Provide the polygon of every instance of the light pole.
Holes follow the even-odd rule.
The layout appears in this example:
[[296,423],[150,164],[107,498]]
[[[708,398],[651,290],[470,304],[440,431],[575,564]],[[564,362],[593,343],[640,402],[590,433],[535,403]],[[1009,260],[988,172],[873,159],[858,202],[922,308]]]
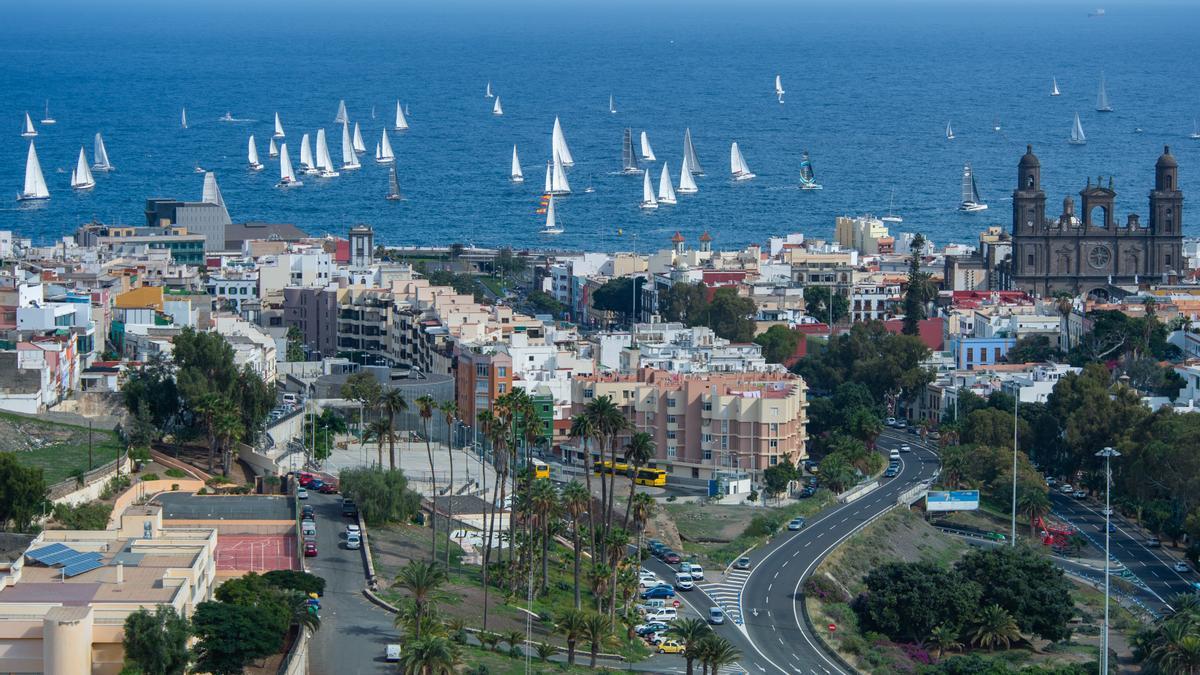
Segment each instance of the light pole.
[[1100,675],[1108,675],[1109,637],[1110,552],[1111,504],[1111,477],[1110,462],[1112,458],[1121,456],[1119,452],[1111,447],[1105,447],[1094,455],[1105,459],[1106,493],[1105,522],[1105,559],[1104,582],[1104,626],[1102,640],[1102,651],[1100,659]]
[[1018,415],[1020,392],[1019,387],[1014,394],[1014,417],[1013,440],[1013,463],[1012,470],[1013,474],[1012,493],[1011,536],[1011,546],[1015,548],[1017,535],[1016,524],[1017,498],[1018,447]]

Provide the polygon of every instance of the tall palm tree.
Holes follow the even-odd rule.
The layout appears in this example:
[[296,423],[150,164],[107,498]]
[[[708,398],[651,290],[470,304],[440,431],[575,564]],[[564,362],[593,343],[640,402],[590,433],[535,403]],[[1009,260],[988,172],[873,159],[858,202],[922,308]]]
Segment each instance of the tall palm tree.
[[574,664],[576,647],[577,643],[587,635],[588,613],[577,609],[569,609],[564,612],[555,626],[555,631],[563,637],[567,645],[567,662],[569,666]]
[[430,471],[431,501],[431,560],[437,560],[437,487],[431,443],[430,427],[433,411],[436,404],[432,396],[427,394],[419,397],[416,401],[422,422],[427,450],[427,455]]
[[631,437],[630,442],[625,446],[624,459],[630,466],[629,474],[630,488],[629,497],[627,501],[623,523],[627,528],[634,499],[636,484],[636,478],[639,470],[653,459],[655,455],[655,447],[652,436],[645,432],[636,432]]
[[377,441],[378,466],[382,469],[383,448],[385,443],[394,438],[394,432],[387,420],[381,419],[370,421],[367,426],[362,438],[363,444],[373,439]]
[[1051,509],[1051,503],[1046,491],[1036,488],[1023,490],[1018,496],[1017,505],[1019,510],[1028,515],[1031,537],[1037,538],[1038,534],[1036,524],[1039,519],[1047,515]]
[[231,469],[234,443],[239,441],[243,438],[245,428],[239,413],[230,406],[217,411],[212,418],[212,433],[215,438],[222,457],[222,469],[223,475],[228,476]]
[[[484,593],[484,604],[482,614],[482,623],[483,631],[487,630],[489,612],[488,607],[489,586],[488,581],[491,549],[496,517],[498,493],[500,482],[498,470],[496,479],[493,484],[493,495],[487,506],[487,512],[485,516],[485,539],[483,545],[483,558],[481,572],[481,582]],[[496,437],[499,421],[491,410],[482,410],[477,415],[477,420],[484,438],[495,448]],[[480,473],[484,481],[484,495],[486,498],[486,470]]]
[[1179,621],[1178,612],[1163,621],[1145,646],[1139,644],[1138,652],[1143,655],[1144,672],[1166,675],[1171,674],[1180,674],[1195,675],[1200,673],[1200,636],[1193,621]]
[[634,525],[637,530],[638,535],[635,559],[640,562],[642,558],[642,550],[646,525],[655,512],[657,503],[651,495],[644,493],[636,493],[632,500],[632,512]]
[[581,519],[584,513],[588,511],[590,500],[590,495],[584,486],[576,480],[572,480],[562,489],[561,504],[572,520],[572,528],[573,550],[574,605],[575,609],[579,609],[581,605],[580,580],[581,558],[582,554]]
[[990,605],[982,610],[979,614],[974,625],[969,634],[971,643],[990,651],[1001,645],[1006,648],[1010,647],[1012,642],[1020,638],[1019,628],[1015,620],[1008,611],[997,605]]
[[395,585],[407,593],[414,609],[417,629],[413,637],[414,641],[420,641],[422,620],[436,605],[440,598],[440,587],[448,581],[445,571],[434,562],[427,563],[413,560],[400,569],[395,579]]
[[226,410],[230,407],[226,399],[217,394],[204,394],[191,406],[195,415],[199,417],[205,429],[208,439],[208,454],[207,469],[210,474],[214,469],[214,461],[218,446],[218,439],[215,433],[214,420],[220,411]]
[[704,620],[696,618],[684,618],[672,621],[667,631],[668,636],[681,640],[687,647],[683,655],[686,661],[686,675],[694,675],[694,662],[698,655],[693,651],[692,646],[697,644],[704,638],[712,634],[712,630]]
[[393,433],[389,438],[389,451],[390,467],[393,471],[397,468],[395,449],[396,436],[394,432],[395,428],[395,419],[398,414],[408,409],[407,401],[399,389],[388,388],[382,395],[379,401],[380,408],[387,416],[387,422]]
[[[601,442],[601,459],[605,458],[604,451],[608,448],[607,461],[615,466],[616,456],[615,450],[618,434],[630,425],[622,412],[609,396],[603,396],[594,399],[586,405],[584,414],[589,416]],[[602,474],[602,498],[604,502],[604,524],[601,540],[611,527],[616,471],[604,473],[608,478],[607,484]]]
[[936,657],[939,661],[947,651],[956,651],[962,647],[957,631],[950,627],[945,625],[939,625],[931,631],[928,641],[928,645],[936,651]]
[[400,663],[401,672],[405,675],[454,675],[463,661],[458,645],[446,637],[432,637],[422,640],[415,640],[406,645]]
[[545,594],[548,583],[548,560],[549,542],[551,534],[550,524],[560,516],[561,505],[558,493],[548,480],[536,480],[531,492],[528,503],[537,519],[541,545],[541,560],[540,593]]
[[596,554],[596,543],[595,524],[591,506],[592,496],[592,457],[588,447],[588,441],[595,437],[595,429],[589,417],[583,413],[573,416],[569,434],[571,438],[576,439],[580,442],[585,461],[585,482],[587,493],[587,505],[586,510],[588,517],[588,526],[590,534],[590,551],[594,558]]
[[688,645],[688,651],[694,650],[698,653],[697,658],[701,661],[705,673],[718,674],[721,668],[735,663],[741,656],[741,652],[726,639],[715,634],[711,634],[694,643]]
[[589,667],[595,669],[599,651],[601,647],[613,644],[615,640],[613,634],[613,621],[606,615],[597,612],[587,614],[584,625],[584,636],[588,643],[590,659]]
[[611,562],[609,568],[611,578],[608,584],[609,596],[609,618],[615,622],[616,597],[618,588],[617,577],[622,567],[629,540],[629,533],[622,528],[617,527],[609,531],[606,535],[604,542],[606,546],[608,558]]
[[[453,425],[458,417],[458,405],[453,401],[444,401],[437,407],[442,413],[447,426],[447,452],[449,463],[449,480],[450,488],[447,503],[447,535],[453,527],[454,468],[453,439]],[[448,540],[445,555],[446,568],[449,569],[450,563],[450,548]]]

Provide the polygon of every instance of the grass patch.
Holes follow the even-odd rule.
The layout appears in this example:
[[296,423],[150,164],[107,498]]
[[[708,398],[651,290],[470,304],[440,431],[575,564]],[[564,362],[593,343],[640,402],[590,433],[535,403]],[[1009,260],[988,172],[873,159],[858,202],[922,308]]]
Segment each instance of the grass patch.
[[497,297],[504,297],[505,293],[505,286],[499,278],[490,276],[480,276],[475,279]]
[[813,497],[781,507],[728,506],[717,504],[694,503],[665,505],[667,514],[672,518],[683,542],[683,553],[696,558],[704,565],[713,569],[724,568],[746,549],[762,544],[795,517],[809,518],[834,502],[833,494],[822,488]]
[[53,484],[94,468],[117,458],[125,449],[113,431],[101,429],[91,429],[91,461],[89,465],[89,428],[80,426],[64,424],[29,418],[6,412],[0,412],[0,451],[13,452],[21,464],[42,469],[46,484]]
[[[502,644],[500,653],[473,646],[463,646],[461,656],[466,667],[465,673],[486,672],[490,675],[522,675],[526,673],[524,656],[516,658],[505,653],[508,644]],[[575,666],[568,667],[565,662],[541,662],[535,650],[531,655],[532,668],[537,672],[556,672],[573,674],[592,673],[596,671],[586,667],[588,660],[587,649],[577,648]],[[487,668],[482,672],[480,668]]]

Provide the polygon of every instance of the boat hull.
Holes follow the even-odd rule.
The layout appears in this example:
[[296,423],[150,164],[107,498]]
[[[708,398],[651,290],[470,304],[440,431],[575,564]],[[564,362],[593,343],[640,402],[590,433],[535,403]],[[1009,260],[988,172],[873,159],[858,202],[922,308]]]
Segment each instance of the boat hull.
[[378,158],[374,161],[378,164],[385,165],[394,163],[394,158]]
[[114,170],[114,167],[111,165],[103,165],[93,164],[91,168],[93,172],[99,171],[100,172],[110,172]]
[[653,210],[658,208],[658,204],[656,202],[652,203],[653,202],[644,202],[639,205],[642,210]]
[[806,185],[801,185],[799,189],[806,190],[823,190],[823,186],[818,184],[808,184]]
[[303,186],[303,182],[298,180],[293,180],[291,181],[281,181],[274,186],[277,188],[284,189],[288,189]]
[[317,175],[322,178],[331,178],[340,176],[340,172],[329,170],[323,171],[318,171]]
[[260,171],[264,169],[264,165],[260,163],[252,163],[254,164],[249,164],[249,168],[254,171]]
[[1084,140],[1068,140],[1068,144],[1078,146],[1086,145],[1087,142]]
[[523,176],[510,176],[510,181],[514,183],[523,183],[525,180]]
[[752,179],[756,177],[756,174],[747,172],[747,173],[734,174],[733,179],[736,181],[744,181]]
[[678,200],[672,199],[668,199],[658,198],[658,205],[676,205]]
[[83,191],[93,189],[96,185],[95,181],[90,183],[82,184],[73,184],[71,189],[79,190]]
[[22,193],[17,195],[17,200],[21,202],[32,202],[48,200],[50,195],[40,196],[29,194]]
[[976,212],[983,211],[988,209],[988,205],[984,204],[966,203],[960,205],[959,210],[965,212]]

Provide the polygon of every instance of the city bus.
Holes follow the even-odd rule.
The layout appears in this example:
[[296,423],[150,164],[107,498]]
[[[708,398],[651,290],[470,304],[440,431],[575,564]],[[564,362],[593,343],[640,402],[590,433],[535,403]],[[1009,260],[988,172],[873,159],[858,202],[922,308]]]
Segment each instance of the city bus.
[[635,483],[639,485],[661,487],[667,485],[667,473],[664,469],[656,468],[640,468],[635,478]]
[[615,463],[607,461],[597,461],[594,465],[594,472],[596,475],[609,474],[615,472],[619,475],[628,475],[630,466],[626,463],[620,462]]
[[547,463],[539,459],[534,458],[531,459],[529,464],[532,475],[534,479],[548,479],[550,476],[550,468]]

